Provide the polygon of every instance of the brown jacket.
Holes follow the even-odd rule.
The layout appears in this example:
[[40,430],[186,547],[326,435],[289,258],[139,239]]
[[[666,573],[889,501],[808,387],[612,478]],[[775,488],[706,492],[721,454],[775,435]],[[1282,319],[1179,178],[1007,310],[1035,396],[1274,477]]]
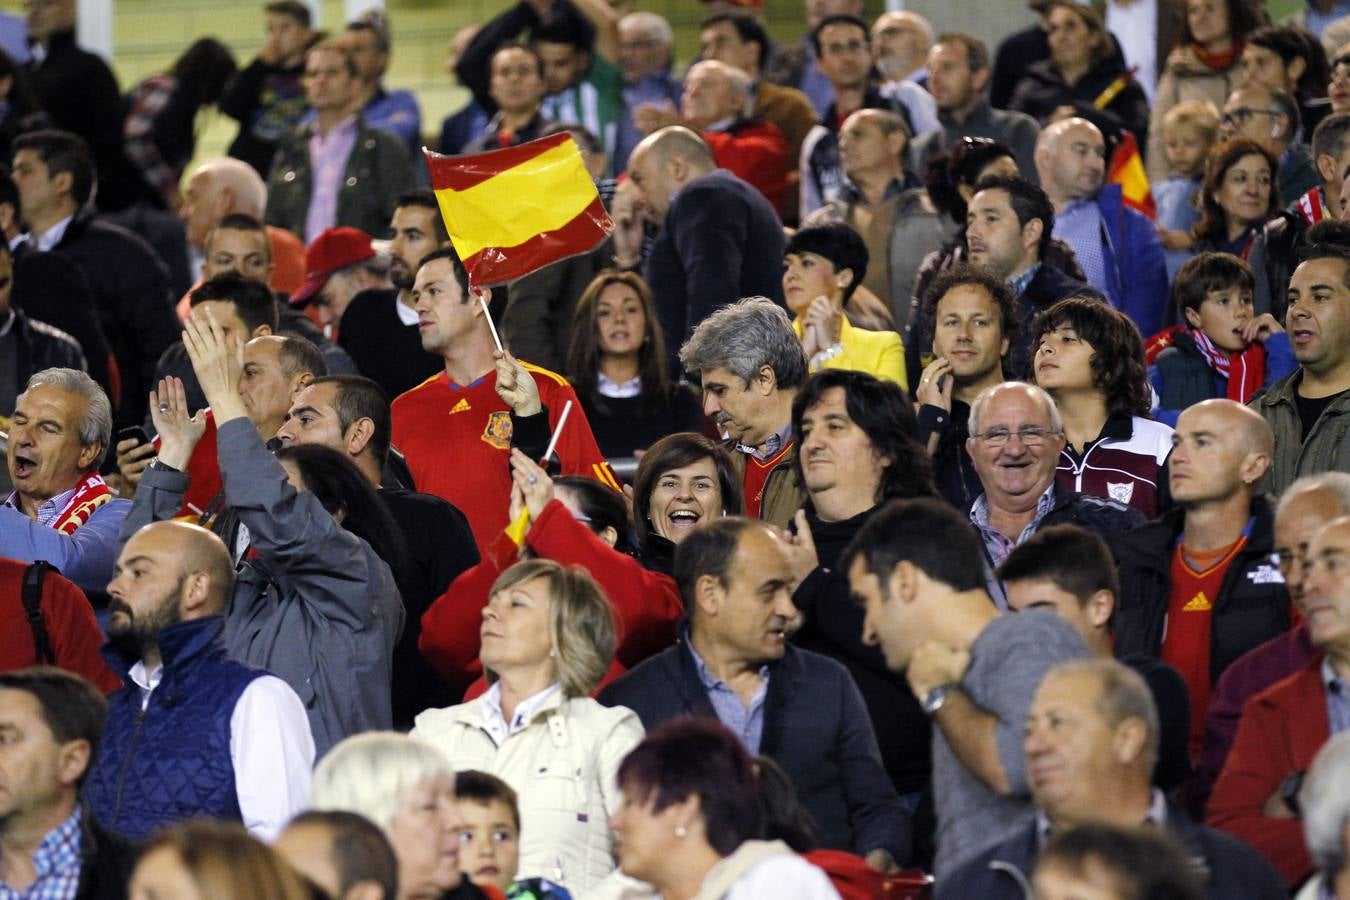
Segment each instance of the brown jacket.
[[[791,522],[797,510],[804,506],[807,495],[799,480],[796,470],[796,457],[798,449],[794,439],[794,444],[778,466],[769,473],[764,487],[760,516],[760,520],[785,528]],[[728,448],[734,468],[743,484],[747,455],[734,449],[734,444],[727,444]]]

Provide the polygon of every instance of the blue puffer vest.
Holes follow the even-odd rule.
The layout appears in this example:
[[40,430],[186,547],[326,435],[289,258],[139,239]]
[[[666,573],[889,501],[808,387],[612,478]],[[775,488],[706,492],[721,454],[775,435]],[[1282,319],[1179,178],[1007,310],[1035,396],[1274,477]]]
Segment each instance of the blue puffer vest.
[[128,660],[108,645],[103,650],[106,660],[127,685],[109,697],[109,714],[105,734],[84,790],[86,804],[98,823],[133,840],[144,839],[162,826],[196,816],[240,820],[240,812],[230,751],[231,717],[239,697],[253,680],[267,673],[227,659],[222,638],[224,617],[213,616],[175,624],[161,631],[157,640],[163,663],[163,676],[142,712],[141,691],[127,675],[135,660]]

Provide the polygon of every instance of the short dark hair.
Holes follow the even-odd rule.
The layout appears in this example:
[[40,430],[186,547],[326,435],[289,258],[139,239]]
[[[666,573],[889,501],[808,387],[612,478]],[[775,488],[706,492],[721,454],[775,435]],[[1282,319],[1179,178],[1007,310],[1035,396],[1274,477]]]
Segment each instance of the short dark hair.
[[1350,291],[1350,222],[1329,219],[1325,219],[1308,229],[1307,236],[1308,244],[1297,251],[1297,264],[1323,259],[1332,259],[1344,263],[1342,284]]
[[1246,261],[1230,253],[1218,252],[1201,252],[1187,260],[1177,272],[1172,288],[1172,306],[1177,318],[1181,320],[1184,310],[1197,310],[1211,292],[1228,290],[1235,287],[1250,294],[1254,294],[1255,282],[1253,272]]
[[444,244],[449,240],[448,232],[435,193],[429,188],[416,188],[399,194],[395,202],[395,209],[410,207],[424,208],[434,212],[434,225],[439,243]]
[[462,302],[466,303],[473,299],[469,289],[468,272],[453,245],[447,243],[425,255],[417,264],[417,270],[436,260],[445,259],[450,261],[454,277],[462,292]]
[[1100,535],[1072,524],[1043,527],[1014,548],[996,572],[996,577],[1003,582],[1041,580],[1051,581],[1056,587],[1073,595],[1081,609],[1097,591],[1110,591],[1115,598],[1120,596],[1119,580],[1111,552]]
[[306,28],[311,27],[312,23],[311,13],[307,5],[299,0],[275,0],[264,5],[264,12],[289,16]]
[[264,224],[256,218],[245,213],[237,212],[232,212],[221,218],[209,231],[204,242],[204,247],[210,247],[215,235],[224,230],[245,232],[262,236],[262,246],[267,259],[270,263],[272,259],[272,252],[271,241]]
[[958,43],[964,46],[966,51],[968,68],[973,72],[989,68],[990,60],[987,45],[980,39],[971,34],[959,32],[949,32],[939,35],[933,42],[934,46],[944,43]]
[[307,48],[304,55],[306,62],[311,55],[318,53],[335,53],[341,56],[344,67],[351,78],[358,78],[358,69],[355,56],[350,49],[334,40],[325,38]]
[[545,65],[543,60],[536,48],[532,46],[519,41],[509,41],[499,46],[492,52],[489,63],[489,73],[491,70],[491,66],[497,55],[507,50],[520,50],[526,53],[534,60],[538,75],[542,80],[545,76]]
[[590,52],[594,42],[594,29],[583,19],[577,17],[553,15],[532,30],[530,37],[532,44],[547,43],[569,45],[579,52]]
[[[1350,144],[1350,113],[1343,112],[1327,115],[1314,129],[1311,140],[1311,149],[1315,161],[1318,156],[1325,155],[1338,158]],[[4,202],[2,197],[0,202]]]
[[1054,833],[1036,861],[1036,869],[1059,868],[1079,877],[1106,878],[1116,896],[1124,900],[1202,900],[1206,894],[1188,852],[1164,830],[1148,827],[1125,828],[1104,824],[1085,824]]
[[[866,435],[876,453],[892,461],[883,469],[875,502],[880,503],[888,499],[935,495],[930,462],[925,446],[921,443],[914,408],[904,391],[895,383],[881,380],[868,373],[844,369],[825,369],[810,377],[795,397],[792,408],[792,425],[799,447],[802,442],[802,420],[808,409],[819,402],[827,391],[837,387],[844,392],[846,409],[849,417]],[[800,479],[804,461],[798,452],[794,464]]]
[[759,49],[758,65],[762,68],[768,59],[770,43],[767,33],[759,21],[752,16],[744,13],[724,12],[704,18],[700,26],[700,31],[724,22],[730,23],[736,31],[740,40],[744,43],[755,43]]
[[333,403],[340,430],[344,435],[352,424],[363,418],[371,419],[373,431],[368,444],[373,458],[379,466],[383,467],[387,458],[391,441],[392,423],[389,396],[377,382],[363,376],[348,374],[334,374],[315,377],[310,386],[330,384],[335,388]]
[[381,886],[385,898],[396,898],[398,889],[398,864],[396,854],[384,832],[364,816],[344,810],[310,810],[300,814],[291,820],[287,827],[305,826],[325,829],[330,840],[329,859],[338,874],[339,882],[338,896],[344,896],[354,886],[365,881],[375,882]]
[[691,796],[698,796],[707,843],[722,856],[727,856],[746,840],[760,836],[762,820],[752,760],[736,736],[715,719],[680,717],[655,728],[621,763],[616,777],[619,788],[650,800],[656,813]]
[[684,600],[686,611],[696,608],[696,590],[698,581],[702,576],[713,575],[723,587],[728,584],[731,567],[744,534],[753,529],[767,527],[759,520],[737,515],[721,517],[705,523],[691,531],[677,547],[674,559],[673,576]]
[[274,295],[267,285],[232,271],[209,278],[189,294],[190,308],[205,302],[227,302],[233,305],[240,319],[251,333],[266,324],[274,334],[278,329],[279,313]]
[[1032,325],[1033,346],[1037,346],[1045,335],[1064,325],[1072,327],[1080,340],[1090,344],[1093,349],[1090,364],[1094,384],[1105,400],[1110,412],[1147,417],[1151,408],[1152,392],[1148,377],[1142,338],[1133,320],[1096,295],[1079,293],[1065,298],[1038,314]]
[[376,9],[370,9],[357,18],[346,23],[344,30],[350,32],[366,32],[371,34],[374,39],[376,52],[388,55],[391,49],[390,31],[385,16]]
[[786,242],[784,256],[812,253],[829,261],[837,272],[847,269],[851,271],[853,281],[843,289],[843,300],[845,304],[862,283],[866,275],[869,259],[867,247],[861,236],[850,225],[839,222],[808,226],[798,229]]
[[[107,702],[104,696],[91,682],[76,674],[54,666],[35,666],[0,673],[0,688],[25,692],[33,696],[39,706],[42,718],[59,744],[82,740],[88,743],[90,767],[97,756],[107,717]],[[82,784],[89,771],[88,766],[76,784]]]
[[865,44],[870,45],[870,33],[867,23],[860,17],[847,14],[837,14],[824,17],[810,33],[810,38],[815,53],[818,59],[822,54],[821,36],[824,29],[831,26],[843,24],[855,26],[862,31]]
[[83,138],[71,132],[53,129],[42,129],[21,134],[12,141],[12,151],[30,150],[35,153],[47,168],[49,178],[65,172],[72,176],[71,196],[77,207],[83,207],[91,198],[96,182],[96,173],[93,159],[88,146]]
[[1297,59],[1302,59],[1305,64],[1304,71],[1294,88],[1301,98],[1324,97],[1330,77],[1330,65],[1326,51],[1319,38],[1304,29],[1292,26],[1270,25],[1258,28],[1247,37],[1246,43],[1264,48],[1278,55],[1285,66]]
[[944,501],[933,498],[892,500],[864,524],[840,556],[839,569],[846,572],[856,559],[860,559],[866,570],[885,582],[900,562],[909,562],[931,579],[958,591],[973,590],[985,586],[983,566],[974,563],[984,559],[985,551],[980,538],[968,519]]
[[327,365],[318,347],[308,339],[295,335],[279,335],[281,343],[278,349],[278,360],[284,375],[288,378],[292,378],[299,374],[307,372],[315,377],[326,376],[328,372]]
[[1005,145],[988,138],[965,136],[946,152],[932,157],[925,166],[923,180],[930,197],[936,207],[963,228],[966,222],[967,202],[958,189],[963,185],[973,187],[979,179],[979,173],[992,163],[1001,158],[1015,159],[1014,153]]
[[943,298],[955,288],[963,286],[977,287],[987,291],[999,311],[1001,337],[1009,341],[1009,353],[1021,329],[1021,318],[1020,305],[1016,295],[1006,281],[998,278],[984,268],[968,263],[960,263],[943,272],[933,281],[923,299],[921,322],[930,343],[936,334],[936,319],[938,306]]
[[607,528],[613,528],[617,536],[615,549],[625,553],[631,544],[628,507],[622,494],[605,484],[593,478],[581,476],[564,476],[554,480],[555,486],[569,490],[576,499],[580,514],[590,521],[584,523],[591,532],[597,535]]
[[640,547],[649,551],[648,541],[654,533],[649,517],[651,495],[657,480],[666,472],[693,464],[702,458],[711,460],[717,473],[725,514],[740,515],[744,508],[742,480],[736,473],[729,453],[725,448],[704,435],[692,432],[679,432],[660,439],[650,446],[640,461],[634,480],[633,516],[634,528]]
[[454,789],[457,800],[466,800],[485,805],[492,802],[501,802],[509,808],[515,828],[520,831],[521,825],[517,792],[501,778],[486,772],[471,769],[456,772]]
[[1038,244],[1038,258],[1044,260],[1052,243],[1055,220],[1054,207],[1043,189],[1020,177],[991,175],[981,179],[974,187],[975,192],[987,190],[1001,190],[1008,194],[1010,205],[1022,228],[1033,219],[1040,219],[1043,229]]

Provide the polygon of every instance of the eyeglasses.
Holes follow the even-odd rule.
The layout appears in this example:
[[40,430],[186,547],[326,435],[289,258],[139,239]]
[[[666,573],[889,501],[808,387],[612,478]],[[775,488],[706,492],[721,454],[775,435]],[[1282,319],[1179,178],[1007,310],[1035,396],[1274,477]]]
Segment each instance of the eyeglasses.
[[1278,110],[1248,108],[1244,107],[1224,113],[1221,120],[1221,124],[1242,127],[1253,117],[1257,115],[1265,115],[1273,117],[1278,117],[1284,114]]
[[1015,433],[1005,426],[996,426],[974,435],[977,439],[992,447],[1001,447],[1007,445],[1014,433],[1024,446],[1039,446],[1043,444],[1046,438],[1060,432],[1039,426],[1021,426]]

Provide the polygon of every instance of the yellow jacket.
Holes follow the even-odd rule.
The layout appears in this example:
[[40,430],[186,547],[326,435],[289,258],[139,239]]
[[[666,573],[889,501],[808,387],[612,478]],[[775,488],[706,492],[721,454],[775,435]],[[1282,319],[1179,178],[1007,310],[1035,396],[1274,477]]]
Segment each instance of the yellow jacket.
[[[880,379],[892,381],[907,391],[908,387],[904,359],[904,348],[899,334],[891,331],[871,331],[852,326],[845,315],[841,321],[839,342],[844,348],[842,353],[827,360],[819,367],[812,366],[813,372],[820,368],[833,368],[863,371]],[[800,338],[803,332],[800,316],[793,321],[794,330]]]

